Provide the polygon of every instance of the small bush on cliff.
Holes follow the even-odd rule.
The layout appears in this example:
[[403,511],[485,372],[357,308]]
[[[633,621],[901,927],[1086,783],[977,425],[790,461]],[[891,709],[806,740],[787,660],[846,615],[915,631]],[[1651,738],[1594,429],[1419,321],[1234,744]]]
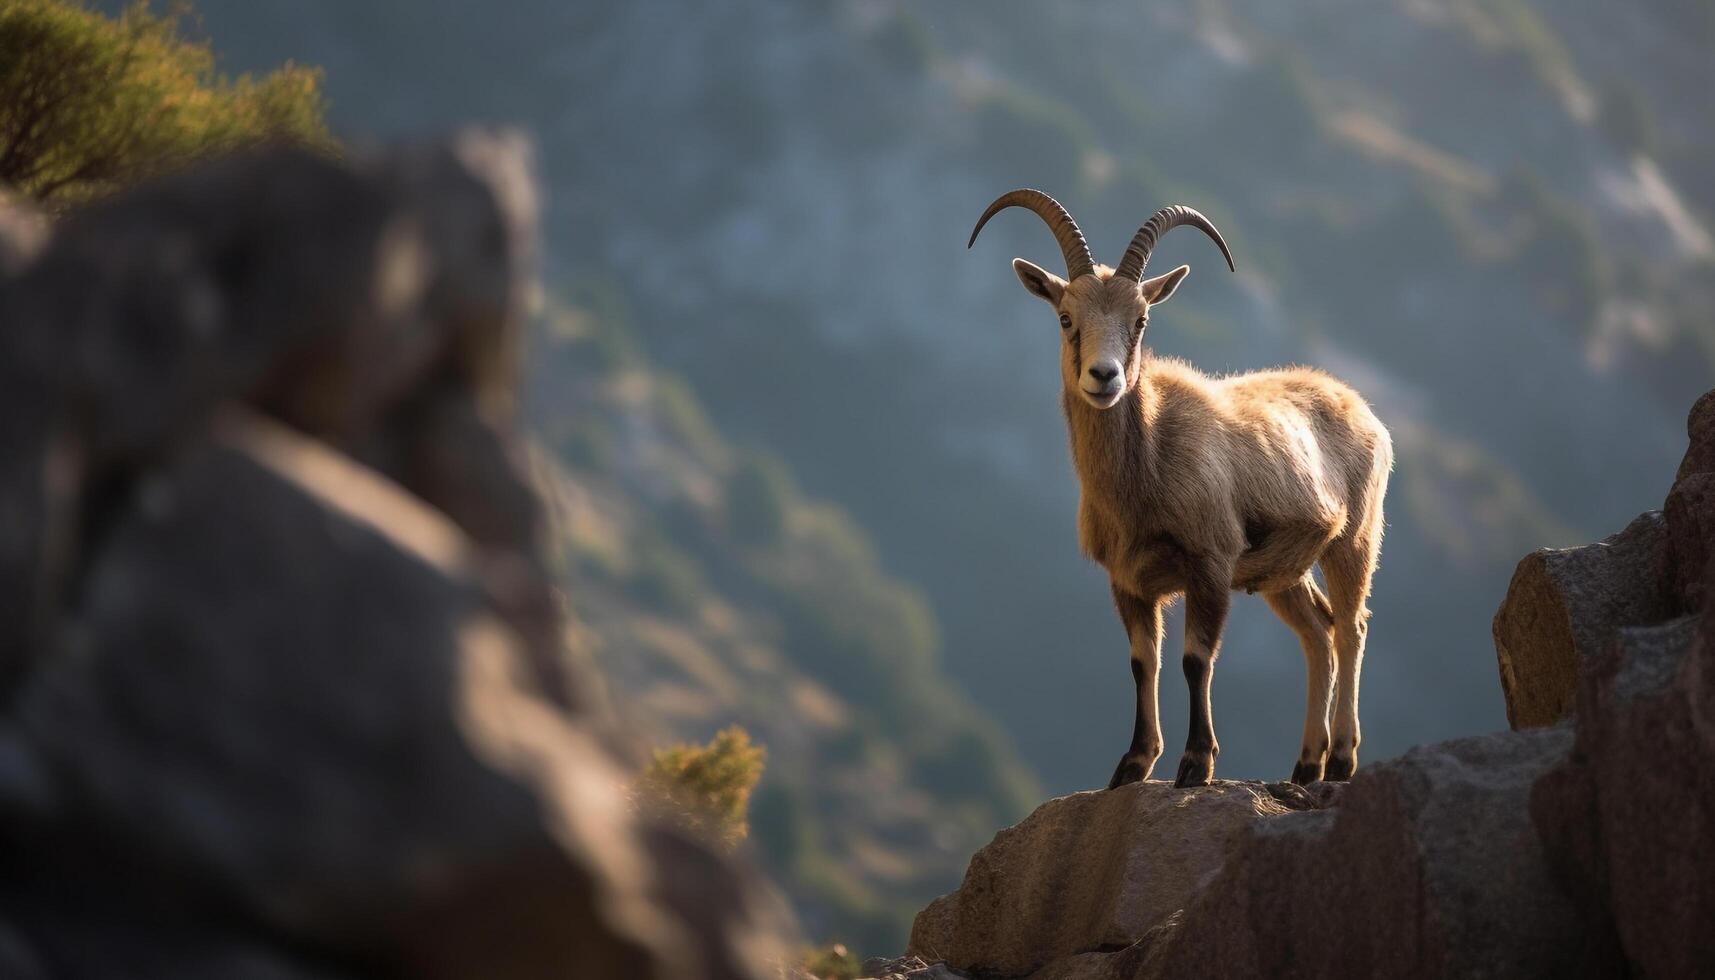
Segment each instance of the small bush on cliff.
[[0,184],[51,205],[69,204],[182,165],[200,157],[265,142],[289,142],[329,147],[319,71],[289,64],[264,77],[228,77],[216,72],[214,55],[207,44],[182,38],[180,28],[189,8],[176,4],[163,14],[151,13],[146,2],[133,4],[115,20],[88,10],[74,0],[0,0]]
[[638,784],[640,802],[672,817],[694,831],[731,849],[748,835],[747,813],[750,796],[764,769],[766,750],[753,744],[746,730],[736,725],[721,731],[706,746],[680,745],[656,751]]
[[807,950],[803,957],[801,966],[805,972],[819,980],[855,980],[861,975],[861,964],[857,957],[842,944],[835,943],[828,946]]

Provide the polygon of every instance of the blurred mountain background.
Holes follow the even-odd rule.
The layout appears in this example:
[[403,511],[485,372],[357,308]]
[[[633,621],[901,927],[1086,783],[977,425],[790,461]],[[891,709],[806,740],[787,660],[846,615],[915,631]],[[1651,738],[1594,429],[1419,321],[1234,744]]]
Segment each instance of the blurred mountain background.
[[[549,193],[546,310],[532,365],[531,399],[571,597],[623,714],[659,739],[702,739],[741,722],[770,753],[752,813],[755,844],[793,894],[810,932],[891,951],[923,898],[952,887],[970,850],[1039,796],[1101,786],[1129,735],[1131,690],[1123,636],[1099,571],[1075,554],[1074,486],[1059,415],[1056,325],[1006,268],[1012,255],[1057,263],[1053,240],[1033,217],[1009,216],[968,253],[964,236],[989,199],[1019,185],[1059,196],[1108,262],[1155,207],[1181,201],[1209,213],[1236,249],[1236,278],[1198,236],[1167,238],[1156,264],[1192,263],[1196,274],[1156,319],[1151,343],[1217,373],[1293,361],[1323,366],[1358,386],[1395,433],[1398,456],[1363,692],[1366,761],[1427,741],[1503,727],[1488,623],[1521,553],[1598,537],[1664,494],[1682,447],[1682,410],[1714,375],[1715,139],[1706,96],[1715,86],[1715,5],[1704,1],[1397,0],[1361,5],[1292,0],[1185,3],[820,0],[470,5],[443,0],[202,0],[197,9],[227,71],[265,70],[291,59],[323,67],[333,129],[344,139],[425,132],[470,118],[515,121],[534,132]],[[1296,754],[1304,670],[1292,637],[1255,601],[1238,603],[1214,688],[1225,777],[1283,777]],[[1162,698],[1170,755],[1185,722],[1185,693],[1168,670]]]

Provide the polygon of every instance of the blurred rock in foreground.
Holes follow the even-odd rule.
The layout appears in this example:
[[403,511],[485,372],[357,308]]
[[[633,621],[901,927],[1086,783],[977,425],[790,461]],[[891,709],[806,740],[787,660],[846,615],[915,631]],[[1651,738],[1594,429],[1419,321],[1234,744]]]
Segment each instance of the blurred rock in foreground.
[[17,209],[0,204],[0,482],[0,828],[9,865],[0,892],[0,973],[8,977],[761,977],[776,969],[780,912],[754,879],[697,843],[633,817],[623,797],[623,779],[587,709],[540,543],[542,510],[522,471],[513,416],[521,316],[530,287],[535,208],[526,147],[513,136],[474,132],[345,164],[291,151],[221,161],[65,217],[48,236]]
[[1691,444],[1663,512],[1651,512],[1600,545],[1534,555],[1521,564],[1495,627],[1514,730],[1418,748],[1362,771],[1341,791],[1270,800],[1260,785],[1225,783],[1189,792],[1154,782],[1053,800],[978,852],[960,889],[928,906],[918,918],[907,960],[881,962],[888,976],[920,980],[950,976],[1044,980],[1156,980],[1202,977],[1705,977],[1715,952],[1715,626],[1715,506],[1715,392],[1698,400],[1690,419]]

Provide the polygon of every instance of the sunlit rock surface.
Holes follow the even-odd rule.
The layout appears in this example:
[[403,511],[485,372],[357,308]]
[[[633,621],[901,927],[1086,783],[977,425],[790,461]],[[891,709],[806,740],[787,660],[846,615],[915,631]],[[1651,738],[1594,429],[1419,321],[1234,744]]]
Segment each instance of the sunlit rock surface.
[[974,856],[960,889],[935,901],[916,918],[908,953],[966,970],[1022,977],[1054,961],[1092,951],[1117,949],[1137,942],[1187,903],[1203,880],[1222,866],[1230,838],[1251,827],[1265,825],[1297,809],[1318,807],[1320,800],[1294,785],[1222,780],[1203,788],[1181,789],[1160,781],[1138,782],[1109,791],[1079,793],[1047,802],[1021,823],[1002,832]]
[[1621,532],[1597,543],[1575,548],[1541,550],[1521,560],[1492,626],[1510,725],[1516,729],[1550,725],[1570,715],[1582,673],[1615,642],[1621,628],[1658,625],[1703,607],[1705,571],[1715,550],[1715,391],[1698,398],[1687,419],[1688,446],[1662,510],[1643,513]]
[[1659,510],[1639,516],[1624,530],[1598,543],[1564,549],[1543,549],[1521,560],[1493,626],[1500,675],[1510,726],[1520,729],[1549,726],[1567,717],[1573,708],[1580,663],[1598,654],[1619,627],[1657,622],[1671,615],[1674,609],[1666,581],[1667,526]]

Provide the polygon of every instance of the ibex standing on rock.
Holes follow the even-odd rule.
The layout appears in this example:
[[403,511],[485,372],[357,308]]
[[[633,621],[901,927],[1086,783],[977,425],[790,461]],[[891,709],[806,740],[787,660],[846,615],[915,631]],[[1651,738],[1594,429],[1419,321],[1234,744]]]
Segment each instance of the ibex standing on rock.
[[[1306,721],[1293,781],[1345,780],[1357,767],[1359,677],[1369,611],[1365,608],[1383,534],[1383,500],[1392,463],[1391,438],[1360,396],[1342,383],[1312,368],[1287,368],[1212,379],[1184,362],[1152,355],[1142,342],[1151,308],[1169,298],[1190,271],[1187,265],[1146,280],[1141,276],[1160,235],[1181,224],[1198,228],[1216,243],[1232,268],[1231,254],[1212,222],[1188,206],[1165,207],[1141,226],[1116,269],[1095,265],[1083,234],[1066,210],[1044,193],[1026,189],[1005,194],[990,205],[971,234],[971,244],[991,216],[1012,205],[1031,209],[1053,230],[1069,269],[1065,280],[1021,258],[1012,267],[1027,290],[1055,308],[1061,328],[1062,399],[1081,493],[1078,521],[1081,549],[1109,573],[1115,602],[1129,638],[1138,705],[1133,739],[1110,781],[1110,788],[1147,778],[1163,750],[1156,699],[1165,606],[1178,594],[1187,597],[1183,666],[1192,699],[1189,732],[1175,785],[1203,785],[1212,780],[1217,752],[1209,688],[1233,589],[1263,593],[1270,607],[1298,636],[1309,668]],[[1319,563],[1328,589],[1325,598],[1310,572]]]

